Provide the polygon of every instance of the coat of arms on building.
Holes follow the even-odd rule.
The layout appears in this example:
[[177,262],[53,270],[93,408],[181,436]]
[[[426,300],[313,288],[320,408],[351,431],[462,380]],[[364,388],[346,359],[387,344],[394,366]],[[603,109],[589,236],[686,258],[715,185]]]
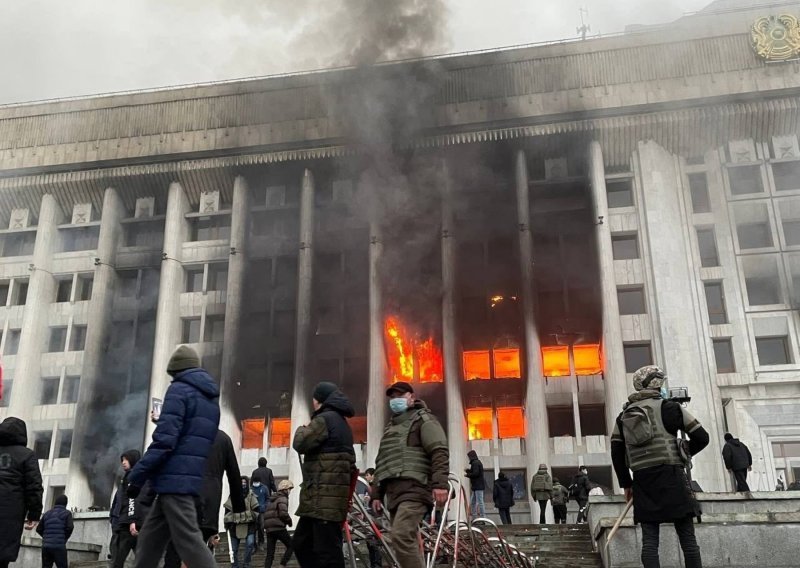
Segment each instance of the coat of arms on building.
[[751,33],[753,48],[758,56],[767,61],[784,61],[800,57],[800,23],[796,16],[785,14],[777,16],[767,16],[759,18],[754,24]]

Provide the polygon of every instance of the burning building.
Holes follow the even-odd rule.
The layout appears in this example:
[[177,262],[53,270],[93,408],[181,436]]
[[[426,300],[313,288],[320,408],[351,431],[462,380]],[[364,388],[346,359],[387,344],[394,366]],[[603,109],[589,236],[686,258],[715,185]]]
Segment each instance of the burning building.
[[759,29],[794,24],[771,15],[800,14],[800,3],[755,8],[718,2],[667,26],[634,30],[618,36],[310,74],[0,107],[0,256],[0,282],[5,385],[0,414],[23,417],[46,479],[48,501],[66,489],[77,507],[106,503],[120,452],[147,440],[149,407],[167,388],[166,362],[177,344],[192,344],[222,386],[223,426],[238,442],[244,470],[265,455],[278,477],[299,476],[297,459],[289,449],[293,429],[309,419],[310,391],[318,380],[335,380],[355,404],[354,430],[359,467],[372,466],[386,415],[385,386],[395,380],[408,380],[444,423],[449,436],[454,471],[459,472],[469,448],[481,455],[489,477],[504,469],[523,498],[536,465],[545,461],[563,481],[585,463],[594,482],[613,488],[608,439],[637,367],[654,362],[666,369],[672,385],[689,387],[692,411],[711,433],[712,445],[696,462],[695,476],[706,491],[731,487],[719,457],[722,432],[733,430],[752,448],[761,489],[800,478],[800,330],[800,174],[798,45],[775,46]]

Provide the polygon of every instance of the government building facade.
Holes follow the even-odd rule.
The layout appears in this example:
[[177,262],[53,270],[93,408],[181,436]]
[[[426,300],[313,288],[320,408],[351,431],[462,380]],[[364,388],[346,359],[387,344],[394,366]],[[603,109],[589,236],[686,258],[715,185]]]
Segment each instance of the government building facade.
[[153,428],[147,417],[168,386],[167,361],[178,344],[190,344],[222,386],[223,427],[239,445],[243,473],[264,455],[278,478],[300,479],[298,457],[289,447],[293,430],[310,419],[310,393],[318,380],[336,381],[355,405],[353,426],[359,468],[372,467],[388,412],[384,388],[396,379],[410,381],[448,431],[453,472],[461,472],[471,448],[482,458],[488,479],[503,469],[516,485],[519,520],[529,516],[527,484],[541,462],[565,482],[585,463],[594,482],[614,491],[608,436],[630,390],[633,370],[650,363],[664,367],[671,387],[687,387],[690,410],[710,432],[711,444],[695,461],[694,477],[705,491],[730,491],[733,486],[721,460],[722,435],[729,430],[749,446],[755,459],[749,485],[762,491],[800,479],[800,38],[800,2],[719,2],[666,26],[631,29],[617,36],[349,69],[0,107],[0,323],[4,384],[0,415],[23,417],[44,475],[47,503],[65,491],[76,508],[107,507],[122,450],[145,447]]

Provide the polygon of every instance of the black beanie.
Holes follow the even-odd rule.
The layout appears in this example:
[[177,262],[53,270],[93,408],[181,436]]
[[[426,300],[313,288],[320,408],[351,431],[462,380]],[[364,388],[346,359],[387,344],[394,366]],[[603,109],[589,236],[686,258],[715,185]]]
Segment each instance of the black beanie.
[[314,389],[312,396],[318,403],[323,404],[332,394],[338,390],[338,386],[331,382],[320,382]]
[[725,441],[729,441],[734,439],[733,435],[729,433],[725,433],[724,437]]
[[55,498],[54,503],[56,506],[60,505],[66,507],[68,503],[68,497],[65,495],[60,495]]

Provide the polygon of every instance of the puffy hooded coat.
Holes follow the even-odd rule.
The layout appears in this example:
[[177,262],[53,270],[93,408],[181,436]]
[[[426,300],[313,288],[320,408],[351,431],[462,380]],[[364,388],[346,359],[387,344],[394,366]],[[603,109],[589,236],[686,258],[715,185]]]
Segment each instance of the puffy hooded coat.
[[288,510],[288,493],[284,491],[279,491],[272,494],[264,517],[264,529],[267,533],[283,531],[288,526],[292,526],[292,520]]
[[56,498],[54,508],[46,512],[42,517],[36,528],[36,532],[42,537],[42,548],[64,549],[74,529],[74,525],[72,513],[66,507],[68,501],[66,496],[62,495]]
[[493,490],[493,500],[496,508],[510,508],[515,505],[514,494],[514,489],[512,483],[502,471],[494,483]]
[[135,499],[128,498],[126,494],[130,474],[133,468],[142,456],[138,450],[129,450],[123,453],[121,457],[127,458],[131,468],[125,473],[120,481],[115,501],[117,505],[115,530],[128,531],[130,524],[135,523],[140,531],[155,496],[149,482]]
[[730,440],[726,441],[722,454],[725,463],[726,469],[735,471],[748,469],[752,464],[752,457],[748,447],[735,437]]
[[0,562],[14,562],[17,558],[25,520],[38,521],[41,515],[43,506],[42,501],[43,489],[41,473],[34,452],[27,448],[27,429],[24,421],[14,417],[8,417],[0,425]]
[[302,468],[303,475],[297,515],[326,521],[341,522],[345,520],[349,506],[352,479],[356,471],[352,431],[346,419],[354,415],[354,410],[349,400],[340,391],[336,391],[327,398],[319,409],[315,411],[309,424],[298,428],[293,439],[293,449],[304,457]]
[[207,458],[217,434],[220,416],[219,403],[219,389],[214,379],[203,369],[194,368],[177,372],[165,396],[160,418],[153,434],[153,440],[142,458],[132,470],[129,476],[129,483],[141,488],[149,479],[156,494],[185,494],[199,496],[202,490]]
[[477,454],[473,449],[467,454],[470,461],[469,467],[466,471],[466,476],[470,479],[471,487],[473,491],[485,490],[484,467]]

